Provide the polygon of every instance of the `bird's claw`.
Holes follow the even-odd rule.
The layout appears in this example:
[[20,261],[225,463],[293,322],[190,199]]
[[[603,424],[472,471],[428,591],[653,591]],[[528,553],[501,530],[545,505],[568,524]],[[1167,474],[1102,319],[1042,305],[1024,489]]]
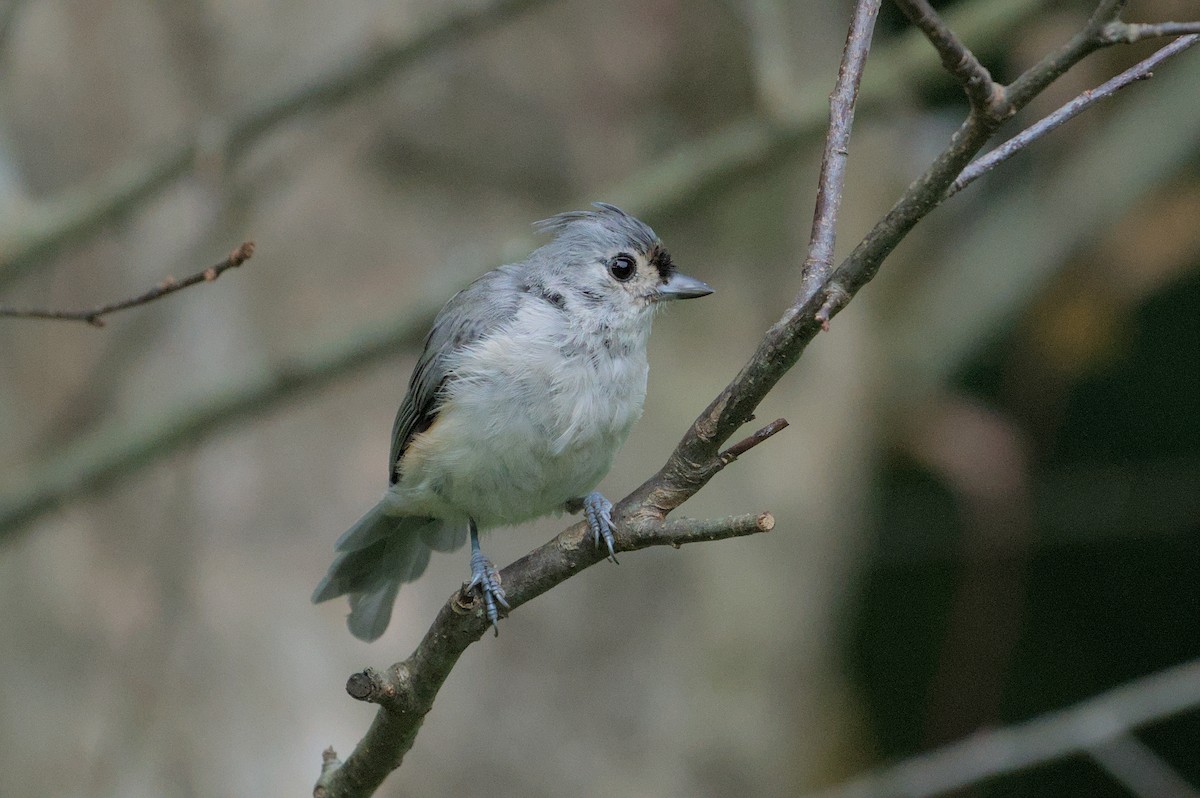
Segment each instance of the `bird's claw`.
[[608,559],[614,563],[618,563],[615,554],[614,526],[611,516],[613,505],[601,494],[597,491],[593,491],[583,498],[583,509],[589,527],[593,535],[594,545],[598,548],[602,538],[608,550]]
[[500,583],[499,573],[492,563],[477,550],[472,553],[471,561],[472,575],[471,581],[464,587],[464,592],[469,593],[477,588],[483,600],[487,617],[494,629],[496,637],[498,634],[499,605],[506,609],[510,609],[505,593]]

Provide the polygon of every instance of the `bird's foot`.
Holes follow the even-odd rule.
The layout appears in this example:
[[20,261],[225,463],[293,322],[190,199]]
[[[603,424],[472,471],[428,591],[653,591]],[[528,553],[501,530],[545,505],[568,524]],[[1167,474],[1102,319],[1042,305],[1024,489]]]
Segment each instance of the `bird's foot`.
[[471,581],[464,587],[464,593],[469,593],[477,588],[483,600],[487,617],[493,626],[497,637],[499,612],[497,605],[501,606],[506,610],[510,608],[503,589],[500,584],[499,573],[493,564],[477,548],[472,551],[471,561],[472,575]]
[[593,535],[594,544],[598,547],[602,538],[608,550],[608,559],[616,565],[618,561],[615,556],[614,526],[611,516],[613,505],[601,494],[597,491],[593,491],[582,499],[584,513],[589,527]]

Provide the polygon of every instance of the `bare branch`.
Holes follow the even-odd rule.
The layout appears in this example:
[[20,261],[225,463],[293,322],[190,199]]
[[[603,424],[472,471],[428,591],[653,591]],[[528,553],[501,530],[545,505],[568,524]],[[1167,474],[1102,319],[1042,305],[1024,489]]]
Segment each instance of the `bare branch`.
[[[793,308],[799,318],[815,322],[813,330],[793,330],[787,341],[781,343],[798,357],[816,329],[822,329],[875,274],[882,262],[915,224],[944,200],[948,188],[1006,118],[983,112],[974,106],[945,149],[838,268],[827,283],[824,294]],[[1082,30],[1062,46],[1027,70],[1005,89],[1008,103],[1004,113],[1013,115],[1070,68],[1091,53],[1108,45],[1104,38],[1104,30],[1118,19],[1126,0],[1102,0]]]
[[[411,657],[381,672],[371,668],[350,677],[345,688],[352,697],[381,706],[373,723],[352,754],[339,765],[329,765],[337,756],[328,751],[313,795],[322,798],[346,798],[371,795],[389,773],[400,766],[440,688],[464,650],[491,628],[476,595],[457,592],[447,601]],[[500,575],[511,611],[606,557],[607,552],[596,547],[586,523],[580,522],[504,569]],[[775,519],[767,512],[711,521],[674,520],[620,525],[616,532],[617,549],[623,552],[661,545],[679,546],[694,542],[718,540],[772,530]]]
[[154,288],[138,296],[118,302],[87,310],[73,311],[63,311],[39,309],[17,309],[0,306],[0,317],[82,321],[96,327],[104,327],[103,316],[116,312],[145,304],[199,283],[211,283],[227,270],[238,267],[252,257],[255,246],[253,242],[244,242],[219,263],[179,280],[168,278]]
[[718,455],[721,462],[725,465],[732,463],[743,454],[790,425],[785,419],[779,418],[738,443],[730,447]]
[[1003,87],[995,82],[988,71],[970,49],[966,47],[926,0],[895,0],[902,11],[925,35],[941,56],[943,67],[962,85],[972,107],[976,112],[1003,119],[1011,115],[1012,110],[1006,98]]
[[[67,246],[83,241],[111,222],[134,211],[193,170],[198,157],[215,155],[227,161],[234,161],[265,136],[299,115],[326,111],[343,104],[430,55],[497,27],[545,3],[549,0],[484,0],[459,6],[438,23],[414,37],[375,48],[329,72],[289,90],[230,119],[206,124],[202,133],[179,142],[160,155],[149,159],[143,154],[110,171],[94,183],[79,188],[47,204],[35,207],[28,219],[14,221],[0,230],[0,242],[7,244],[0,252],[0,285],[7,284],[33,267],[37,262]],[[213,130],[221,133],[214,149]]]
[[686,544],[727,539],[772,531],[776,521],[770,512],[762,512],[753,514],[745,514],[716,519],[701,520],[681,518],[665,520],[656,526],[650,527],[642,533],[642,538],[649,545],[668,545],[674,548],[679,548]]
[[836,223],[845,180],[845,170],[856,102],[867,55],[870,50],[875,22],[881,4],[879,0],[857,3],[845,45],[835,87],[830,96],[829,126],[823,153],[808,253],[803,267],[802,293],[816,293],[827,280],[832,267],[836,235]]
[[1027,146],[1102,100],[1137,81],[1152,77],[1154,68],[1160,63],[1200,42],[1200,35],[1194,34],[1180,38],[1096,88],[1084,92],[1057,110],[968,165],[947,191],[945,197],[950,197]]
[[1065,44],[1028,69],[1006,88],[1008,99],[1018,111],[1069,69],[1089,54],[1110,44],[1104,40],[1104,32],[1112,23],[1117,22],[1127,0],[1102,0],[1083,28]]
[[1200,708],[1200,659],[1135,680],[1060,711],[1049,713],[1020,724],[978,734],[931,752],[925,753],[885,769],[814,794],[809,798],[883,798],[890,796],[925,798],[945,793],[993,777],[1008,774],[1100,747],[1146,724]]
[[1196,22],[1134,23],[1113,22],[1105,26],[1101,34],[1102,38],[1106,44],[1131,43],[1150,38],[1172,37],[1200,33],[1200,21]]

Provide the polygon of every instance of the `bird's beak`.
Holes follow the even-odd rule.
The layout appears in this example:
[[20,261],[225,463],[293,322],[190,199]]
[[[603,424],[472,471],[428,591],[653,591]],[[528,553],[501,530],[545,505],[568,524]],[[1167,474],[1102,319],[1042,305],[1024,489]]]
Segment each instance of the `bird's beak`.
[[663,301],[703,297],[710,294],[715,290],[701,280],[675,272],[666,283],[660,286],[654,298],[658,301]]

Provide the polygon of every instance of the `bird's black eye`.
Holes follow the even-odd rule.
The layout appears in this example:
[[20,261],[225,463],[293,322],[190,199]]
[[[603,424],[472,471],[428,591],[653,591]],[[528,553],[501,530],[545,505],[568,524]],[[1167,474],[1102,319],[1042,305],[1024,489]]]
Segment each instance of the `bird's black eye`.
[[627,255],[622,254],[612,259],[609,264],[608,268],[611,275],[617,280],[623,282],[630,280],[636,272],[636,264],[633,258]]

